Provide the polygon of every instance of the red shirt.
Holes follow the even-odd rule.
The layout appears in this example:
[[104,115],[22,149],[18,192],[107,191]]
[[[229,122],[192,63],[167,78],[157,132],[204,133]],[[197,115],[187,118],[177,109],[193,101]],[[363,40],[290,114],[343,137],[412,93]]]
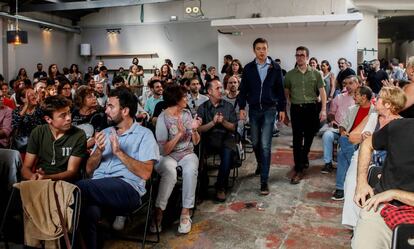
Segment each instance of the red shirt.
[[7,106],[13,110],[17,107],[16,106],[13,100],[12,100],[8,98],[3,98],[3,103],[6,107]]
[[359,108],[356,116],[355,119],[354,123],[350,131],[354,130],[362,121],[368,114],[370,109],[370,106],[365,108],[361,107]]

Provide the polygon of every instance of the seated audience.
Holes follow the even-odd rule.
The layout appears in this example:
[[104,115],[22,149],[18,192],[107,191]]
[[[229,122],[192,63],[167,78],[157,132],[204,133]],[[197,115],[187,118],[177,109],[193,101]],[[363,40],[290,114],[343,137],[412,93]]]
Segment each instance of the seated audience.
[[355,152],[355,145],[349,141],[349,135],[362,121],[366,117],[371,113],[375,111],[375,107],[371,104],[372,92],[369,87],[361,86],[356,90],[354,100],[355,98],[355,105],[351,106],[348,110],[344,118],[339,126],[339,130],[340,136],[338,140],[339,145],[337,170],[336,177],[336,189],[331,199],[334,200],[344,200],[344,183],[347,171],[349,167],[353,153]]
[[38,82],[35,84],[34,85],[34,90],[39,104],[43,103],[46,97],[46,92],[47,78],[40,78]]
[[328,173],[332,172],[333,168],[332,162],[333,150],[334,142],[338,140],[340,136],[338,128],[340,123],[344,118],[347,112],[349,107],[355,104],[354,99],[354,95],[355,91],[359,85],[358,81],[356,76],[351,75],[344,79],[343,84],[346,89],[346,91],[336,96],[331,102],[330,107],[329,113],[327,118],[328,122],[328,129],[323,133],[322,140],[323,144],[324,160],[325,166],[322,168],[321,173]]
[[44,70],[43,72],[43,67],[42,63],[38,63],[37,66],[37,70],[34,74],[33,77],[34,79],[38,79],[42,78],[47,77],[47,74]]
[[24,88],[18,90],[16,94],[16,99],[19,105],[12,113],[12,123],[13,131],[12,148],[20,151],[21,152],[25,152],[30,135],[33,129],[44,122],[43,117],[42,111],[39,105],[34,91],[30,88]]
[[156,209],[156,220],[152,226],[150,231],[156,232],[155,225],[159,226],[157,231],[161,231],[161,225],[162,213],[166,208],[169,198],[177,180],[177,166],[181,167],[182,171],[183,184],[182,193],[182,210],[178,232],[185,234],[190,232],[191,228],[191,224],[190,211],[194,206],[198,172],[198,159],[194,151],[194,145],[198,144],[200,140],[200,136],[197,129],[201,124],[201,120],[198,117],[193,119],[191,113],[186,109],[187,103],[187,92],[185,87],[176,85],[167,88],[164,95],[165,99],[164,101],[168,103],[169,107],[160,114],[156,127],[156,137],[160,148],[160,152],[162,156],[160,161],[154,168],[161,176],[158,194],[155,205]]
[[[380,129],[393,120],[401,117],[398,113],[404,106],[404,93],[401,89],[394,87],[391,88],[387,87],[383,87],[380,91],[378,96],[382,99],[374,105],[377,112],[371,114],[367,117],[350,133],[349,138],[350,142],[354,144],[358,144],[362,142],[375,131]],[[347,172],[344,187],[344,191],[345,197],[342,216],[342,224],[349,227],[355,227],[359,216],[360,209],[353,201],[355,191],[357,176],[357,169],[359,149],[353,154],[349,168]],[[375,151],[372,157],[373,164],[380,166],[382,165],[384,155],[383,151]],[[388,103],[385,106],[384,103]]]
[[56,96],[57,94],[57,87],[54,85],[48,85],[46,88],[46,98],[50,97],[51,96]]
[[72,125],[76,126],[84,131],[86,135],[87,141],[87,147],[88,149],[92,148],[95,144],[94,133],[99,132],[105,128],[108,127],[107,122],[107,118],[105,114],[104,108],[98,105],[94,89],[87,86],[83,86],[77,90],[79,91],[76,93],[75,106],[72,112]]
[[150,116],[151,118],[153,114],[155,107],[157,103],[163,100],[163,86],[161,82],[157,80],[155,81],[153,81],[149,82],[149,86],[153,94],[150,98],[148,98],[145,104],[144,109]]
[[226,201],[226,190],[231,167],[233,166],[235,151],[235,140],[234,135],[236,128],[237,120],[234,108],[230,103],[222,99],[222,86],[221,82],[217,80],[212,81],[207,83],[207,91],[209,95],[209,101],[204,102],[198,109],[197,115],[202,119],[202,125],[198,130],[203,134],[203,153],[207,151],[211,153],[213,151],[220,154],[220,163],[216,186],[216,197],[218,201]]
[[72,181],[79,177],[79,171],[82,160],[85,156],[86,150],[86,138],[83,131],[71,125],[71,115],[70,111],[71,101],[62,96],[54,96],[46,99],[42,106],[43,117],[47,123],[34,128],[30,136],[21,173],[23,178],[27,180],[37,180],[46,179]]
[[86,248],[91,249],[97,248],[97,225],[100,220],[102,209],[109,210],[116,215],[121,215],[133,211],[140,206],[141,199],[146,192],[145,181],[151,177],[153,166],[159,159],[159,149],[154,137],[150,130],[139,125],[134,121],[137,105],[137,99],[131,91],[124,87],[110,91],[108,102],[106,109],[106,114],[111,126],[96,134],[95,136],[96,144],[92,153],[87,162],[86,168],[87,172],[92,178],[79,181],[77,185],[81,190],[83,199],[80,222],[82,234],[86,244]]
[[208,69],[208,74],[205,75],[205,81],[208,82],[212,81],[213,80],[220,80],[218,76],[216,74],[216,68],[214,66],[210,66]]
[[108,99],[107,95],[103,92],[103,87],[104,87],[102,83],[97,83],[95,86],[95,90],[96,94],[95,92],[99,106],[103,107],[104,108],[106,107],[107,99]]
[[198,78],[192,78],[192,79],[188,81],[189,85],[188,84],[189,92],[187,95],[187,104],[189,107],[192,115],[194,116],[197,112],[199,106],[203,103],[208,100],[208,97],[204,95],[199,93],[201,87],[200,82]]
[[410,56],[407,62],[406,68],[406,72],[407,78],[411,82],[404,87],[403,88],[405,93],[407,97],[407,101],[403,111],[399,114],[405,118],[414,118],[414,56]]
[[5,105],[4,105],[3,101],[4,101],[3,93],[4,92],[0,91],[0,148],[9,148],[10,144],[10,136],[12,131],[12,127],[11,123],[12,119],[12,109]]
[[16,107],[15,102],[12,100],[10,95],[9,94],[9,88],[7,83],[3,83],[0,85],[1,87],[2,101],[3,105],[8,107],[12,109],[13,111]]
[[[376,249],[391,248],[392,229],[399,224],[404,223],[412,223],[412,217],[411,213],[414,208],[414,187],[413,183],[414,173],[412,167],[414,160],[412,149],[414,146],[414,120],[396,118],[371,136],[365,139],[361,146],[358,161],[357,185],[354,200],[357,205],[362,208],[359,215],[359,219],[354,231],[354,236],[352,242],[352,248],[357,249]],[[371,154],[373,150],[385,150],[387,154],[383,167],[381,176],[377,185],[373,188],[369,185],[367,180],[368,170],[371,159]],[[380,97],[377,102],[385,108],[390,104]],[[405,96],[401,101],[405,103],[406,99]]]
[[58,89],[58,94],[63,96],[69,99],[70,100],[72,100],[72,86],[69,80],[65,80],[63,81],[62,81],[60,85],[59,85],[57,89]]

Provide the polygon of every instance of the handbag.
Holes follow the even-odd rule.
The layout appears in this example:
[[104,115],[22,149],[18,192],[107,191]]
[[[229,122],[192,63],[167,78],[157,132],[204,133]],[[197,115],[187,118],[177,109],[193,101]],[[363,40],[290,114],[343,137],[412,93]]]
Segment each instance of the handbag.
[[28,136],[20,136],[16,135],[18,136],[14,136],[13,141],[13,147],[18,150],[25,150],[26,146],[27,148],[28,140]]

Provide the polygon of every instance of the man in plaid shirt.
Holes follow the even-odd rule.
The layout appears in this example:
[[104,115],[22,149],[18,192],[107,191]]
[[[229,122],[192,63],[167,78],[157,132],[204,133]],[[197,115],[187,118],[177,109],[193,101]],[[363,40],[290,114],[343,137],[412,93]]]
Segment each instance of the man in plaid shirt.
[[[414,223],[414,150],[414,119],[395,119],[381,129],[376,132],[362,143],[359,156],[357,186],[354,200],[362,209],[360,213],[360,217],[356,226],[352,243],[352,248],[376,249],[391,248],[392,230],[396,225],[403,223]],[[367,176],[371,153],[374,150],[386,150],[387,154],[379,183],[373,189],[368,185]]]

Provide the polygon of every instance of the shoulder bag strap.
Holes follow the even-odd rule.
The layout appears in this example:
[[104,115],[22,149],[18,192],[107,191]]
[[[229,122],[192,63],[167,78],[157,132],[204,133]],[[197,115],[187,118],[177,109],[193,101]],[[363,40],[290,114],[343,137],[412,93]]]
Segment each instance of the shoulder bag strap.
[[71,249],[71,246],[68,234],[67,226],[62,213],[61,211],[61,207],[59,202],[58,197],[56,190],[56,184],[57,182],[55,180],[54,185],[54,194],[56,205],[58,210],[58,214],[61,224],[63,232],[63,234],[66,246],[67,249]]

